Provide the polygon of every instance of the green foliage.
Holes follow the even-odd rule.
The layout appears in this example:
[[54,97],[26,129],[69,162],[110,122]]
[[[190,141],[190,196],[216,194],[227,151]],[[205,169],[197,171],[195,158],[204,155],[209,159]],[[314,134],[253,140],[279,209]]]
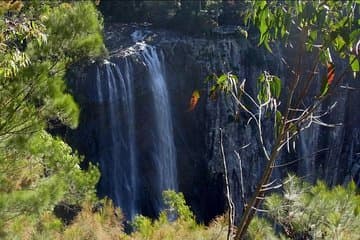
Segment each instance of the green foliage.
[[73,4],[63,3],[55,8],[49,6],[44,8],[42,18],[47,31],[48,36],[46,45],[38,46],[34,46],[38,52],[36,55],[38,59],[49,58],[65,61],[65,63],[69,63],[81,60],[84,58],[93,58],[105,53],[105,49],[102,40],[102,20],[99,14],[94,7],[93,3],[89,2],[74,2]]
[[351,56],[352,50],[359,38],[360,30],[357,18],[359,15],[359,7],[357,1],[347,1],[345,2],[335,1],[267,1],[250,1],[253,8],[249,8],[245,21],[250,21],[258,27],[260,34],[259,46],[263,44],[271,51],[269,44],[272,40],[281,39],[286,42],[291,41],[290,36],[300,32],[306,45],[308,50],[313,50],[314,47],[319,47],[322,51],[326,60],[330,60],[326,56],[326,52],[328,48],[338,52],[341,57]]
[[166,207],[160,214],[158,219],[153,220],[141,215],[135,217],[133,224],[135,230],[131,235],[123,239],[130,239],[135,240],[139,239],[156,240],[173,240],[177,239],[180,240],[185,239],[190,240],[213,239],[226,240],[226,220],[223,218],[217,218],[211,223],[209,227],[206,227],[196,223],[194,216],[190,209],[186,204],[184,197],[182,193],[177,193],[171,190],[163,191],[163,197]]
[[45,174],[50,176],[57,175],[63,180],[68,188],[66,193],[63,199],[72,204],[80,204],[84,199],[95,200],[95,191],[94,187],[99,178],[99,171],[94,166],[90,164],[88,169],[86,172],[80,169],[79,163],[80,165],[81,158],[75,154],[72,153],[72,149],[60,139],[56,139],[45,132],[40,132],[30,137],[30,138],[24,147],[28,149],[33,158],[37,158],[39,162],[43,162],[43,170]]
[[177,193],[171,190],[167,190],[163,192],[163,196],[164,202],[168,209],[169,213],[174,212],[177,216],[178,220],[186,222],[192,223],[196,222],[193,214],[190,209],[186,204],[184,197],[182,193]]
[[206,83],[209,82],[212,84],[210,91],[210,98],[214,99],[223,92],[227,94],[229,94],[233,92],[237,93],[238,91],[238,86],[239,81],[237,76],[229,72],[229,73],[218,76],[215,74],[208,76],[205,80]]
[[0,238],[5,239],[55,239],[63,230],[62,223],[50,213],[56,204],[63,202],[70,204],[78,204],[96,199],[95,186],[99,178],[99,172],[95,166],[91,165],[85,170],[80,169],[81,158],[63,141],[50,135],[46,131],[49,119],[56,119],[71,127],[77,127],[79,110],[73,98],[67,92],[64,80],[68,67],[78,61],[95,57],[105,52],[101,34],[102,26],[101,18],[91,2],[62,3],[58,1],[1,1],[0,8],[0,96]]
[[268,211],[268,217],[281,227],[282,232],[292,239],[307,236],[313,239],[358,239],[360,236],[359,228],[360,224],[359,212],[360,198],[354,182],[350,182],[346,187],[337,186],[331,189],[326,186],[323,182],[319,182],[314,186],[309,186],[309,184],[303,182],[291,175],[285,182],[284,187],[284,193],[281,195],[277,194],[273,194],[266,199],[265,206]]
[[259,76],[258,81],[258,89],[259,89],[258,93],[257,98],[260,104],[265,104],[273,99],[279,99],[281,91],[281,81],[279,77],[272,75],[271,76],[268,72],[264,72]]
[[152,220],[144,216],[140,215],[138,217],[137,215],[133,222],[133,225],[136,230],[143,238],[148,239],[154,232],[154,228],[152,224]]
[[174,219],[174,220],[190,227],[192,226],[196,226],[194,215],[190,209],[186,204],[183,193],[177,193],[172,190],[167,190],[163,192],[163,197],[164,203],[166,207],[159,215],[159,219],[153,222],[148,218],[144,216],[140,215],[136,217],[133,223],[134,228],[143,236],[147,238],[154,233],[155,229],[154,228],[161,226],[165,224],[169,224],[168,219]]
[[[299,133],[313,124],[326,125],[318,118],[314,118],[314,113],[319,111],[324,100],[329,98],[338,88],[349,70],[356,74],[359,68],[358,48],[360,34],[358,16],[360,16],[360,7],[358,1],[348,1],[344,2],[336,1],[260,1],[253,0],[246,1],[245,22],[250,26],[255,26],[259,31],[259,46],[262,45],[272,53],[271,44],[277,41],[277,47],[281,44],[292,53],[291,59],[280,59],[288,71],[288,78],[286,82],[287,90],[285,94],[281,94],[282,82],[279,77],[270,74],[271,71],[266,71],[258,77],[258,93],[256,98],[245,90],[245,79],[239,86],[230,82],[229,78],[225,75],[215,79],[215,83],[210,90],[210,96],[216,95],[217,91],[230,92],[238,108],[250,115],[249,120],[254,122],[259,134],[259,143],[267,161],[263,170],[263,174],[258,183],[252,196],[248,202],[239,224],[235,239],[239,240],[243,238],[252,220],[254,209],[258,208],[260,204],[259,197],[263,197],[262,187],[269,184],[276,160],[283,147],[290,144]],[[264,142],[264,122],[268,121],[269,116],[274,119],[274,138],[270,147]],[[323,77],[322,87],[319,91],[317,76]],[[334,222],[340,221],[337,213],[332,218]],[[335,62],[340,58],[344,59],[341,63]],[[232,88],[226,88],[229,81]],[[322,116],[329,114],[325,112]],[[332,58],[332,54],[337,57]]]
[[256,217],[255,216],[249,227],[248,232],[248,238],[254,240],[275,240],[279,238],[275,235],[274,230],[270,224],[269,222],[262,218]]

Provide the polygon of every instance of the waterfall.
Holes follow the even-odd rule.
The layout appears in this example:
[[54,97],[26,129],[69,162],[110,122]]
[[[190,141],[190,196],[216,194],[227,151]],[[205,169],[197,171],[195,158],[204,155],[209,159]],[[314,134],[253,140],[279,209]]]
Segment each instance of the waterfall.
[[115,204],[121,207],[128,219],[132,219],[138,211],[137,208],[137,179],[138,175],[137,170],[135,138],[135,125],[133,87],[133,82],[130,65],[126,62],[124,72],[120,68],[117,64],[106,62],[103,67],[103,78],[100,73],[101,69],[97,69],[96,74],[96,84],[98,101],[103,103],[101,110],[101,117],[98,124],[102,126],[97,137],[101,147],[97,160],[100,164],[101,174],[100,186],[105,195],[107,195],[113,200]]
[[[135,43],[136,57],[144,63],[146,70],[146,84],[142,85],[148,99],[148,114],[149,122],[144,125],[142,118],[136,115],[144,116],[142,110],[136,108],[135,87],[135,79],[133,69],[133,63],[130,58],[125,57],[116,62],[105,61],[102,65],[98,66],[94,75],[95,81],[92,87],[96,96],[95,100],[99,106],[94,114],[92,119],[96,126],[96,137],[92,141],[97,142],[98,146],[95,159],[99,164],[101,175],[99,186],[100,195],[110,197],[116,205],[121,207],[127,219],[131,220],[137,214],[142,213],[143,205],[152,205],[145,210],[149,214],[157,214],[162,208],[162,191],[169,189],[177,190],[178,185],[177,180],[176,151],[174,142],[172,118],[164,66],[164,57],[161,52],[157,52],[156,48],[143,43]],[[146,142],[150,144],[146,146],[149,155],[145,157],[137,152],[139,142]],[[149,134],[143,133],[143,126]]]
[[[274,46],[274,54],[269,55],[232,36],[225,36],[218,39],[196,38],[166,31],[160,31],[145,27],[127,25],[111,26],[106,36],[111,59],[103,65],[95,62],[83,71],[77,71],[71,82],[71,91],[81,108],[81,119],[78,130],[69,130],[69,143],[86,158],[84,166],[90,161],[98,164],[102,175],[97,189],[100,197],[109,196],[122,210],[127,220],[131,220],[137,213],[155,217],[162,207],[161,194],[164,189],[182,190],[200,221],[206,221],[218,214],[222,214],[227,200],[222,197],[223,189],[223,167],[220,158],[218,127],[227,127],[227,132],[225,149],[234,201],[242,202],[240,189],[239,160],[234,153],[235,149],[241,156],[245,196],[251,193],[262,172],[263,156],[259,150],[258,139],[252,124],[245,124],[248,116],[240,112],[240,122],[233,121],[232,103],[224,95],[214,102],[204,96],[194,112],[186,112],[186,105],[194,89],[210,90],[211,83],[204,84],[203,79],[213,72],[232,71],[238,74],[239,79],[247,79],[249,92],[255,95],[257,74],[268,68],[272,70],[282,78],[286,79],[288,72],[280,60],[283,56],[290,57],[288,52],[278,46]],[[283,152],[278,161],[279,165],[285,164],[287,168],[279,167],[274,173],[275,177],[282,178],[285,172],[290,170],[312,182],[318,179],[325,179],[329,184],[345,183],[352,179],[360,183],[360,137],[358,107],[355,103],[358,97],[357,92],[344,89],[333,97],[339,104],[336,110],[322,120],[329,123],[343,122],[345,126],[328,129],[321,126],[314,126],[304,131],[298,136],[294,150],[289,153]],[[351,81],[352,87],[360,88],[360,81]],[[265,133],[264,137],[269,145],[272,136]],[[241,215],[242,207],[237,207],[237,217]],[[323,103],[322,112],[327,108],[327,103]],[[318,92],[320,85],[310,91]],[[175,147],[173,134],[177,135]],[[238,148],[250,144],[246,149]],[[132,42],[128,35],[131,31]],[[271,122],[265,125],[271,127]]]
[[149,72],[150,79],[149,83],[153,102],[155,123],[153,136],[154,146],[152,157],[155,165],[156,173],[156,191],[155,202],[156,204],[155,209],[160,210],[162,206],[162,191],[169,189],[177,190],[177,178],[176,155],[173,132],[173,127],[168,91],[165,79],[165,74],[163,62],[163,55],[157,53],[155,47],[149,46],[145,46],[142,53],[144,60]]
[[318,125],[314,125],[311,129],[305,129],[304,131],[300,132],[299,139],[300,150],[299,155],[301,159],[298,164],[298,169],[297,171],[300,176],[304,176],[306,180],[310,181],[314,181],[316,178],[316,171],[315,166],[318,153],[319,149],[318,140],[319,142],[319,129],[320,129]]

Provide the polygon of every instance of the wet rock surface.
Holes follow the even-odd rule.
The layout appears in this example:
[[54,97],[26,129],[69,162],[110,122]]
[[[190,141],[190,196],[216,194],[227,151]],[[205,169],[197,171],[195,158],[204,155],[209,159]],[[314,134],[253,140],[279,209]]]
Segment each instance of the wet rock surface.
[[[132,65],[135,105],[136,112],[137,146],[140,161],[145,161],[151,144],[144,136],[151,133],[151,125],[149,103],[148,69],[137,53],[141,51],[134,42],[135,31],[139,40],[154,47],[164,55],[165,78],[168,88],[172,115],[174,138],[176,151],[178,182],[178,190],[184,193],[187,200],[200,221],[206,221],[223,212],[226,207],[224,181],[224,169],[220,146],[220,128],[223,129],[223,140],[232,198],[237,204],[237,217],[242,211],[243,194],[247,198],[254,189],[266,161],[260,148],[257,130],[252,123],[248,124],[248,116],[240,111],[240,120],[234,121],[234,113],[237,109],[232,99],[224,95],[219,96],[216,101],[209,99],[210,84],[203,81],[210,74],[231,71],[239,76],[239,80],[246,79],[248,92],[256,97],[256,79],[263,70],[271,70],[282,78],[284,82],[283,91],[286,95],[286,79],[290,77],[280,59],[284,56],[289,56],[288,52],[275,46],[273,55],[257,47],[256,42],[241,37],[227,36],[216,37],[209,39],[192,37],[168,31],[156,30],[148,26],[114,24],[107,27],[105,37],[110,54],[109,61],[122,65],[126,60]],[[291,171],[311,181],[322,178],[330,185],[345,183],[352,179],[360,186],[360,109],[357,103],[358,91],[343,88],[321,107],[325,109],[333,103],[337,102],[336,108],[323,120],[329,123],[343,123],[331,129],[320,126],[314,126],[302,132],[296,141],[294,150],[289,153],[285,149],[278,160],[278,164],[293,163],[284,168],[276,168],[272,178],[281,180],[287,171]],[[81,79],[70,83],[82,110],[80,129],[69,133],[71,143],[90,161],[97,162],[97,155],[101,147],[96,144],[98,137],[91,134],[96,130],[101,132],[105,126],[99,126],[93,113],[105,106],[96,99],[95,69],[99,62],[87,68],[86,75]],[[139,212],[153,216],[157,214],[151,202],[146,202],[150,189],[143,189],[143,193],[138,201],[141,206]],[[191,94],[196,88],[201,94],[199,102],[194,111],[187,111]],[[274,126],[270,121],[265,124],[265,144],[269,147],[272,143],[272,135],[266,131]],[[139,176],[151,182],[149,168],[142,167]],[[343,84],[349,83],[355,89],[359,89],[360,81],[350,79]],[[100,194],[105,192],[104,185],[99,187]],[[239,152],[240,160],[236,155],[234,151]]]

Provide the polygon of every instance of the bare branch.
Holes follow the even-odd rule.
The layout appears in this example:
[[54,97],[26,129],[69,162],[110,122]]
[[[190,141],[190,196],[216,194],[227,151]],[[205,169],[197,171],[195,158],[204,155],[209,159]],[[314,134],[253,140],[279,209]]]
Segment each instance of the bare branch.
[[[243,177],[242,163],[241,158],[238,152],[236,151],[234,151],[234,152],[237,157],[239,161],[240,177],[241,194],[241,195],[242,200],[244,207],[246,202],[245,197],[245,191]],[[247,145],[245,145],[245,147],[251,145],[249,144]],[[242,149],[244,148],[243,146]]]
[[227,167],[225,154],[223,144],[223,131],[220,127],[219,132],[220,130],[220,144],[222,157],[224,168],[225,179],[226,189],[226,196],[228,201],[229,211],[229,222],[228,229],[227,240],[229,240],[233,239],[233,232],[232,230],[234,225],[235,213],[235,206],[231,196],[230,190],[230,186],[229,181]]
[[261,192],[263,192],[267,191],[281,188],[283,185],[284,184],[279,184],[271,187],[263,188],[262,187]]

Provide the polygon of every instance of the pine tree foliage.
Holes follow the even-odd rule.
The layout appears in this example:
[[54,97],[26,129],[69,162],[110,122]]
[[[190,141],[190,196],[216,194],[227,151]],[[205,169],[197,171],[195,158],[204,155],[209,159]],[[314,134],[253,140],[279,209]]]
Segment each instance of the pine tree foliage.
[[273,228],[269,222],[262,218],[255,216],[252,222],[249,227],[248,232],[248,238],[254,240],[275,240],[279,238],[276,236]]
[[[278,226],[283,238],[286,237],[292,239],[341,239],[343,240],[360,238],[360,197],[359,192],[354,182],[350,182],[346,187],[338,186],[330,188],[324,183],[319,180],[316,185],[312,186],[305,182],[294,176],[290,176],[285,180],[283,194],[273,194],[266,198],[264,205],[267,212],[265,215],[272,223],[270,223],[263,218],[256,217],[249,226],[249,235],[251,239],[273,239],[273,233],[269,229],[270,224]],[[263,238],[255,237],[253,236],[263,236]]]
[[[78,204],[96,199],[95,188],[99,175],[97,168],[91,165],[85,171],[80,168],[81,159],[66,143],[46,132],[49,120],[56,119],[71,127],[76,127],[78,123],[79,108],[72,97],[67,91],[64,79],[67,70],[71,64],[105,54],[105,50],[102,40],[102,21],[93,3],[86,1],[66,3],[59,1],[13,1],[8,0],[0,2],[0,165],[0,239],[53,239],[62,228],[62,223],[51,213],[57,203]],[[54,232],[54,237],[40,237],[46,233]]]

